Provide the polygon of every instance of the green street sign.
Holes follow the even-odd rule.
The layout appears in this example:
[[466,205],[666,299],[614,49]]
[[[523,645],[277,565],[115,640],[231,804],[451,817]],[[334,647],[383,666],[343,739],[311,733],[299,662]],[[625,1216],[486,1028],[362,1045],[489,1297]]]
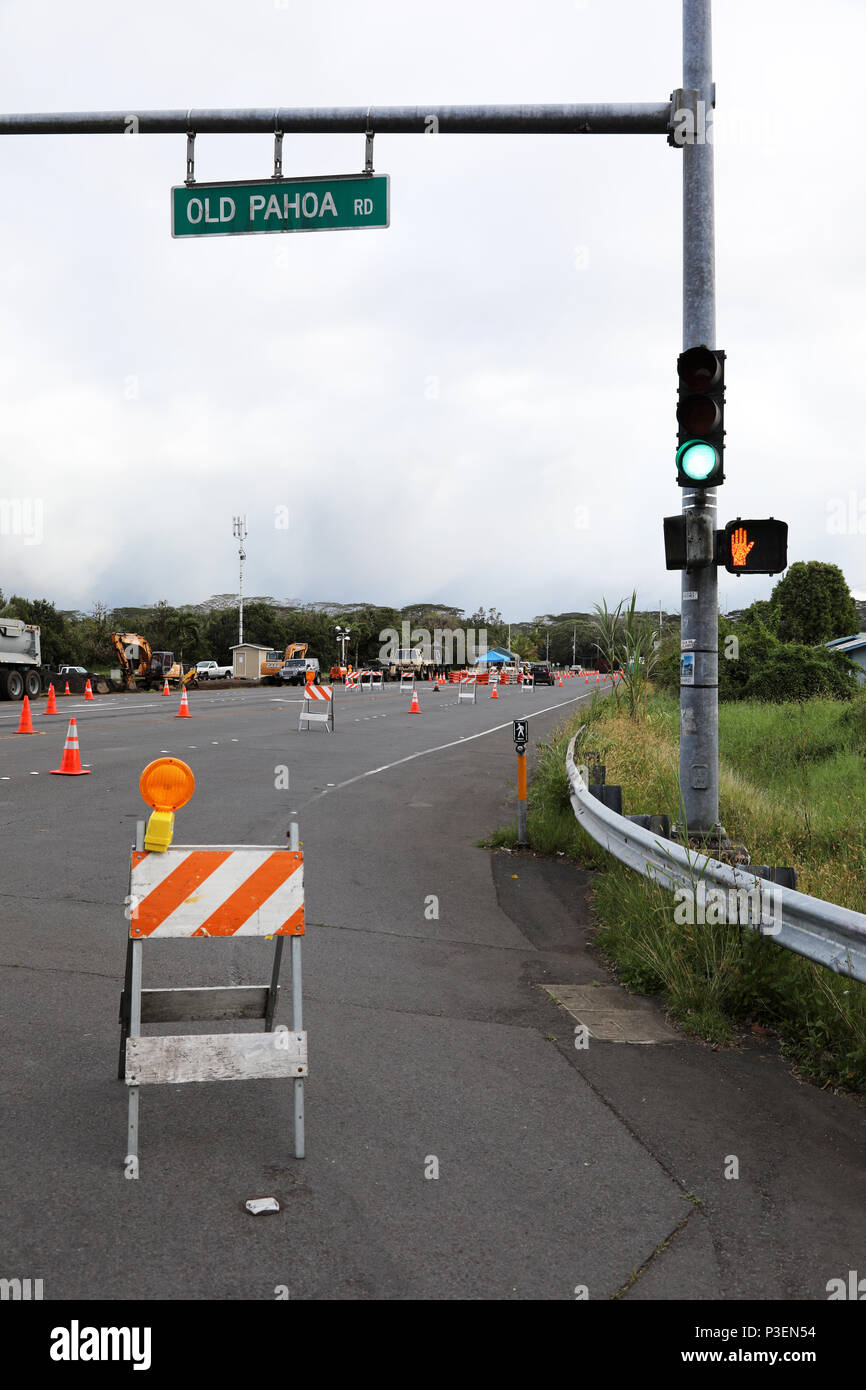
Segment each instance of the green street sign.
[[300,232],[385,228],[389,226],[389,176],[359,175],[340,175],[257,181],[238,181],[174,186],[172,190],[172,237]]

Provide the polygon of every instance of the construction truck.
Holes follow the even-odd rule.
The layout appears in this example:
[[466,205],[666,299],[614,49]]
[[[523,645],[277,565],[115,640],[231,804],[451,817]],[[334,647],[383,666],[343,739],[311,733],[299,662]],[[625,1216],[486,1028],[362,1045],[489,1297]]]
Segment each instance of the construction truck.
[[275,650],[268,652],[260,667],[260,678],[262,683],[277,684],[280,680],[280,673],[286,662],[294,658],[302,659],[306,656],[309,643],[290,643],[283,654]]
[[442,666],[442,651],[438,645],[426,647],[419,646],[401,649],[382,659],[382,666],[386,679],[397,680],[405,673],[414,674],[418,680],[429,680]]
[[167,679],[170,684],[197,685],[196,668],[193,664],[186,672],[180,663],[175,662],[173,651],[153,651],[146,638],[134,633],[112,633],[112,640],[120,667],[122,684],[125,689],[136,690],[140,683],[146,691],[163,685]]
[[40,694],[43,682],[43,672],[41,659],[40,628],[17,619],[0,617],[0,699],[22,700],[26,694],[32,700]]

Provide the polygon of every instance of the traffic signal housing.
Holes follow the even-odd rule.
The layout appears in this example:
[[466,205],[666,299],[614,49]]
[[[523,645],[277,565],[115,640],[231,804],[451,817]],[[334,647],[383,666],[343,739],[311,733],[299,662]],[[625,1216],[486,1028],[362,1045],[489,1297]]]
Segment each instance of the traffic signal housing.
[[773,574],[783,571],[787,566],[787,547],[788,523],[771,518],[759,519],[737,519],[727,524],[723,532],[717,533],[721,542],[721,553],[718,557],[728,572],[735,574]]
[[724,390],[725,352],[701,345],[684,351],[678,358],[677,367],[679,382],[677,417],[679,428],[676,460],[678,485],[682,487],[715,487],[724,481]]

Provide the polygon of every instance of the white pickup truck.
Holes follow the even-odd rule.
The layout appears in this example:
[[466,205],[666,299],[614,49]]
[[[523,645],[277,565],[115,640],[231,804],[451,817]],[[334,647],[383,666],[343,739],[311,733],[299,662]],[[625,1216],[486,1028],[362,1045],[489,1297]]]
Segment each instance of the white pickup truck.
[[222,666],[211,660],[197,662],[196,671],[196,677],[199,681],[211,679],[233,679],[233,669],[231,665]]

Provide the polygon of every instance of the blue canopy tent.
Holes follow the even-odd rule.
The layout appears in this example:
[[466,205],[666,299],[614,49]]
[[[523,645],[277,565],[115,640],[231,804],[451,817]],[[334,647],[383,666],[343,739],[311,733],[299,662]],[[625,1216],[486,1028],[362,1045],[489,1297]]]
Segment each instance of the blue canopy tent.
[[517,663],[520,659],[516,654],[508,652],[507,650],[494,648],[476,658],[475,664],[489,665],[496,664]]

